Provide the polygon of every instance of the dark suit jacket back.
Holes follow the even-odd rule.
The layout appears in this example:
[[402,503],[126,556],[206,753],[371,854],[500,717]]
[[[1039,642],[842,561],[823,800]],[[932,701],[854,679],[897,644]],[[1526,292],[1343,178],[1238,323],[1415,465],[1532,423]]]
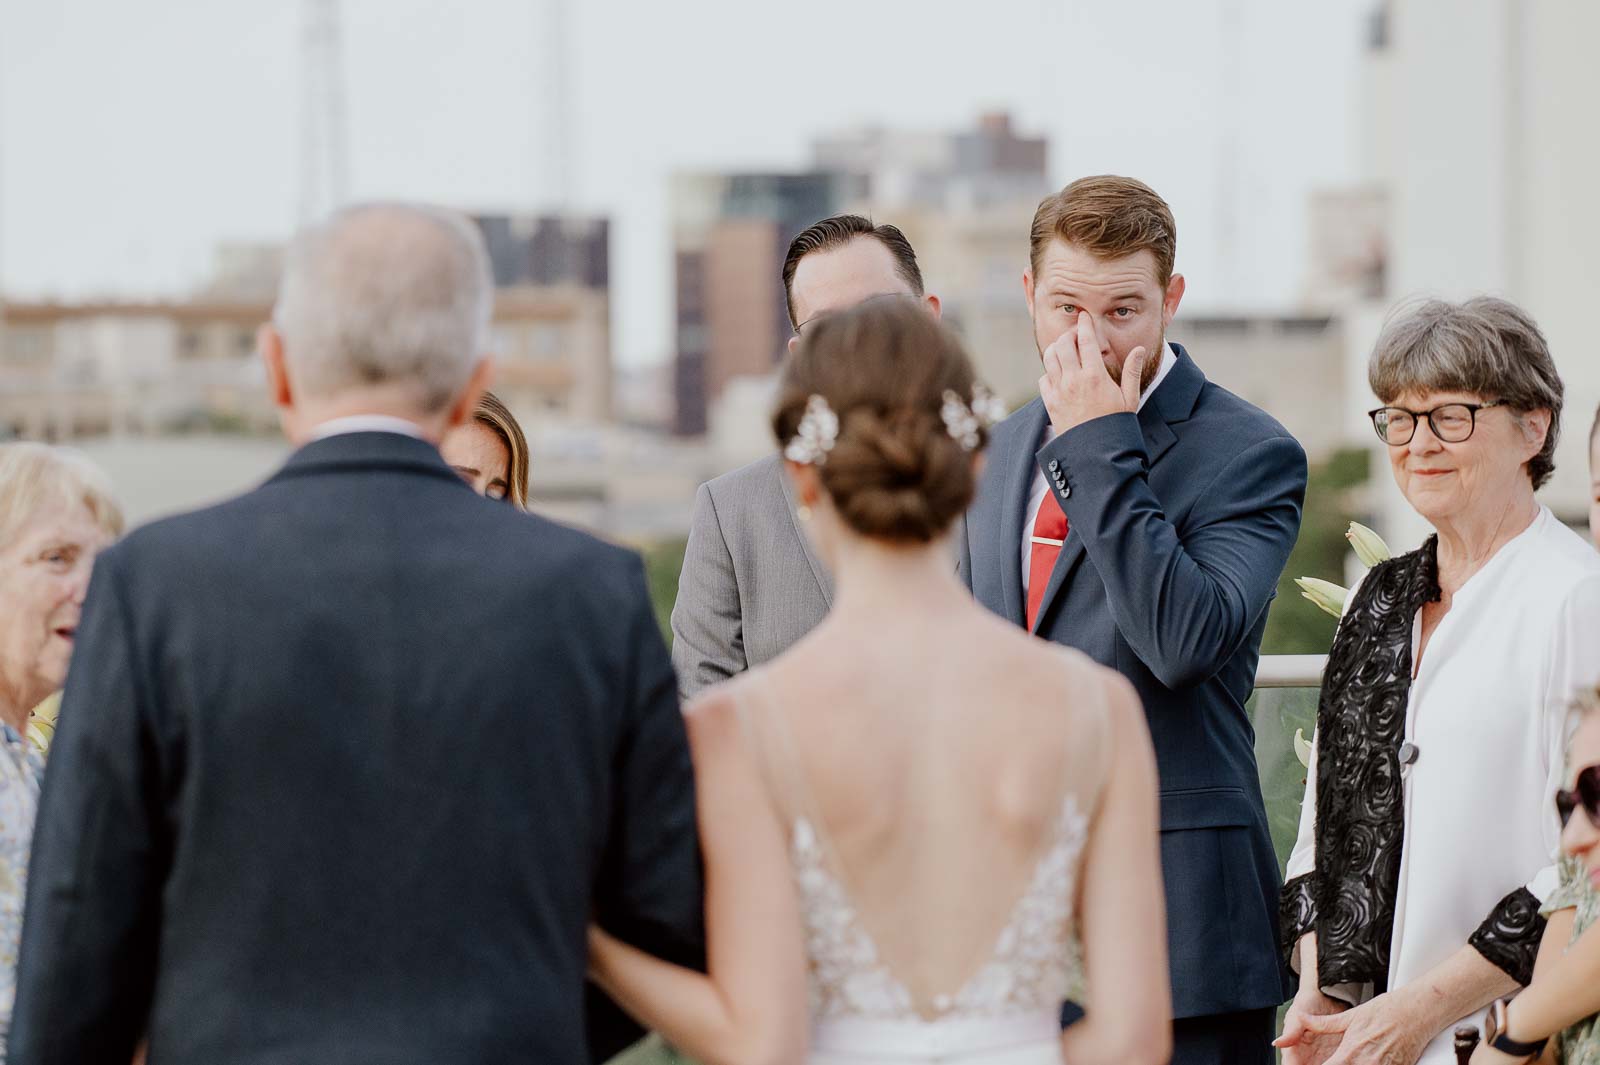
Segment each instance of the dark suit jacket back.
[[230,503],[140,529],[98,561],[41,802],[28,899],[11,1060],[32,1065],[126,1062],[148,1022],[153,1064],[584,1062],[585,925],[591,914],[626,938],[681,957],[695,941],[700,914],[691,771],[671,666],[648,605],[641,562],[633,554],[471,493],[427,443],[391,433],[357,433],[308,444],[268,484]]
[[1178,361],[1138,414],[1118,414],[1086,422],[1040,447],[1049,416],[1037,399],[996,428],[979,494],[964,522],[960,570],[982,604],[1021,625],[1025,617],[1020,555],[1028,493],[1036,471],[1044,472],[1071,525],[1052,574],[1035,628],[1037,635],[1079,649],[1131,680],[1145,706],[1160,774],[1161,845],[1175,1016],[1217,1014],[1278,1004],[1288,991],[1276,948],[1278,870],[1267,827],[1245,702],[1251,693],[1268,606],[1298,530],[1306,482],[1305,452],[1280,425],[1261,411],[1207,380],[1177,345]]

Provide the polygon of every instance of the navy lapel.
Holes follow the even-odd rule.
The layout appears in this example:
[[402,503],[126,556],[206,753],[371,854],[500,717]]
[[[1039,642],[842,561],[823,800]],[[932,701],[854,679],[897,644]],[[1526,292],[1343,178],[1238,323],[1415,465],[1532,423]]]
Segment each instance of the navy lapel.
[[784,501],[789,522],[793,532],[800,544],[804,556],[817,582],[826,606],[831,610],[832,579],[815,555],[810,542],[799,522],[796,513],[797,505],[789,478],[783,466],[783,457],[779,455],[774,465],[773,472],[779,484]]
[[1022,586],[1020,545],[1029,531],[1024,528],[1029,492],[1037,470],[1035,457],[1048,417],[1042,399],[1035,399],[1008,418],[1004,453],[996,456],[996,467],[1006,479],[1000,506],[999,522],[1001,562],[1001,583],[1006,617],[1019,625],[1025,624],[1026,601]]
[[[1138,415],[1146,453],[1146,471],[1150,470],[1179,439],[1171,424],[1187,420],[1206,382],[1203,374],[1181,345],[1171,344],[1177,360],[1157,389],[1150,395]],[[1066,580],[1084,556],[1086,549],[1077,529],[1069,525],[1069,531],[1053,570],[1032,631],[1038,632],[1038,623],[1045,618]]]

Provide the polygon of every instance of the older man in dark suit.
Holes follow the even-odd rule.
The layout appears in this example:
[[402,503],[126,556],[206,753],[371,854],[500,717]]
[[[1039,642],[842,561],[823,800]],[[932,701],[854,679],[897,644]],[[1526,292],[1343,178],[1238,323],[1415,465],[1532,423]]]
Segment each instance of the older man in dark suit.
[[1157,754],[1161,785],[1162,853],[1175,1018],[1173,1061],[1179,1065],[1270,1063],[1275,1008],[1289,993],[1276,948],[1277,867],[1260,794],[1245,701],[1251,691],[1269,602],[1298,530],[1306,482],[1306,461],[1300,445],[1269,416],[1208,381],[1184,349],[1164,338],[1184,292],[1184,277],[1173,272],[1175,228],[1169,208],[1152,190],[1131,178],[1085,178],[1044,200],[1036,214],[1024,287],[1043,364],[1039,398],[996,427],[980,492],[965,521],[959,565],[978,599],[992,610],[1047,639],[1075,647],[1131,679],[1144,702]]
[[471,415],[489,369],[484,350],[493,293],[480,237],[461,217],[422,207],[355,207],[296,239],[272,324],[261,333],[269,384],[297,452],[267,484],[229,503],[147,526],[101,556],[89,593],[41,803],[23,937],[11,1062],[32,1065],[125,1065],[147,1035],[151,1060],[176,1065],[586,1062],[628,1038],[614,1028],[585,1041],[586,926],[592,919],[661,954],[693,954],[701,912],[690,764],[673,678],[636,555],[477,496],[442,460],[435,443]]

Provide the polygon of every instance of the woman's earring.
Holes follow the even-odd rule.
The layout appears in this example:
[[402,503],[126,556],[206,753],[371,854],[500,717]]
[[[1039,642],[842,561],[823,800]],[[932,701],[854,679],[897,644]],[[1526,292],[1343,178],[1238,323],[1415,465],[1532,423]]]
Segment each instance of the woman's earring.
[[800,521],[809,521],[811,518],[811,510],[809,506],[801,503],[797,508],[796,513]]

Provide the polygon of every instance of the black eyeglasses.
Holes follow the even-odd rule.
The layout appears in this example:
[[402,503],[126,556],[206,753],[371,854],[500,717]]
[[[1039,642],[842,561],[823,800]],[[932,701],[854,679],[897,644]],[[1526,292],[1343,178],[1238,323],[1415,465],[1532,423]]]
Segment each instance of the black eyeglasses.
[[1557,790],[1555,801],[1561,826],[1565,828],[1574,811],[1581,806],[1593,826],[1600,830],[1600,763],[1586,767],[1578,774],[1573,789]]
[[1455,403],[1445,404],[1426,411],[1416,411],[1394,406],[1381,407],[1368,412],[1379,438],[1391,446],[1405,446],[1413,439],[1419,420],[1426,418],[1434,435],[1441,441],[1449,443],[1463,442],[1471,437],[1475,429],[1476,412],[1506,404],[1504,400],[1497,400],[1481,404]]
[[[859,306],[865,304],[888,299],[918,300],[921,298],[914,294],[906,292],[885,292],[865,297],[853,306]],[[816,322],[846,308],[839,308],[821,312],[809,319],[796,325],[794,331],[796,336],[802,336],[807,328]]]

